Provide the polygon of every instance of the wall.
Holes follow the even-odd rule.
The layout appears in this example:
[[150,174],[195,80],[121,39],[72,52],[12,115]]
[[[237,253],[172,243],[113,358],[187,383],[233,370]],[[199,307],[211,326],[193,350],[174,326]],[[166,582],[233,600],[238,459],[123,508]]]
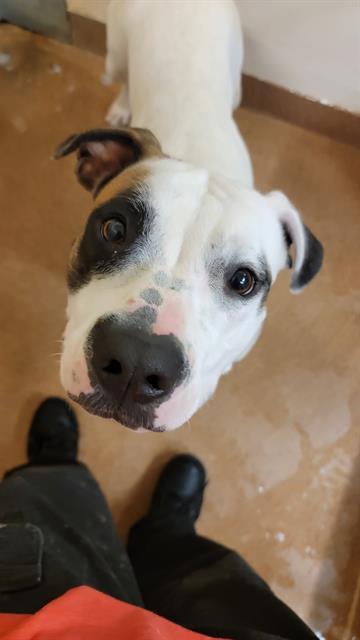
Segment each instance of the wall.
[[106,18],[106,11],[109,0],[66,0],[67,4],[68,10],[79,15],[93,19],[101,22],[105,22]]
[[65,0],[32,0],[0,0],[0,21],[4,21],[16,24],[32,31],[43,34],[49,37],[66,41],[70,41],[71,37],[70,27],[67,16]]
[[[268,81],[327,104],[338,106],[360,114],[360,2],[356,0],[235,0],[239,8],[245,36],[245,72],[257,78]],[[108,0],[67,0],[69,10],[104,22]]]
[[242,20],[245,37],[245,71],[254,77],[274,83],[327,104],[336,105],[355,112],[360,112],[360,3],[356,0],[236,0]]

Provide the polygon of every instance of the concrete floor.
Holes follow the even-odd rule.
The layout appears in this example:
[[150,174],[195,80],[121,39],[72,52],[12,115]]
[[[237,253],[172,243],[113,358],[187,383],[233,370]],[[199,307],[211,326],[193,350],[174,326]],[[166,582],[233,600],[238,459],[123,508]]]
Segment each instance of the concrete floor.
[[[359,253],[360,151],[254,112],[239,110],[236,117],[250,148],[259,189],[282,188],[304,213],[307,222],[326,247],[326,261],[321,276],[298,298],[288,293],[288,274],[282,274],[269,299],[269,316],[262,337],[251,354],[222,381],[214,399],[183,428],[171,434],[135,434],[78,410],[82,431],[81,455],[101,483],[122,533],[145,508],[157,470],[176,451],[193,451],[207,464],[210,479],[205,506],[199,525],[199,531],[239,550],[271,584],[277,593],[329,639],[360,639],[360,614],[356,604],[359,593],[360,544],[359,369],[360,258]],[[90,196],[79,187],[73,176],[73,161],[53,162],[50,157],[56,144],[75,131],[102,125],[105,112],[116,89],[101,86],[102,59],[2,24],[0,28],[0,52],[11,54],[9,59],[0,57],[0,129],[1,133],[0,184],[1,203],[0,234],[2,274],[0,282],[1,356],[0,360],[2,429],[0,433],[0,471],[23,461],[25,437],[30,416],[40,399],[48,394],[62,394],[58,378],[59,341],[64,324],[65,291],[64,272],[71,242],[82,226],[91,205]]]

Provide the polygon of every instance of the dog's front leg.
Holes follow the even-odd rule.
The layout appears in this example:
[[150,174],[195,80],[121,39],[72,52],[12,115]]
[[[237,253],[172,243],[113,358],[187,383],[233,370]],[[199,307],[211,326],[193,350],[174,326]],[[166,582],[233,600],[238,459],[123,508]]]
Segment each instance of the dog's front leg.
[[129,98],[128,88],[126,83],[124,83],[117,97],[114,101],[110,107],[106,116],[107,123],[114,127],[117,127],[121,125],[128,125],[131,117]]

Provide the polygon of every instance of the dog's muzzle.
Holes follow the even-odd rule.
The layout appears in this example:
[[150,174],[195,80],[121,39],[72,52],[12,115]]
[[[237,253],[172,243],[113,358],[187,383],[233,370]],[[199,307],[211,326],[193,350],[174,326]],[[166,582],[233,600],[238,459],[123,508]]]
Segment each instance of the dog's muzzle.
[[111,417],[132,428],[141,427],[152,430],[155,418],[156,408],[170,397],[174,391],[184,380],[188,371],[188,365],[184,350],[179,340],[174,335],[157,335],[146,331],[138,327],[123,323],[117,318],[113,316],[99,320],[90,333],[86,349],[88,370],[94,393],[88,396],[83,395],[75,399],[88,410],[104,417]]

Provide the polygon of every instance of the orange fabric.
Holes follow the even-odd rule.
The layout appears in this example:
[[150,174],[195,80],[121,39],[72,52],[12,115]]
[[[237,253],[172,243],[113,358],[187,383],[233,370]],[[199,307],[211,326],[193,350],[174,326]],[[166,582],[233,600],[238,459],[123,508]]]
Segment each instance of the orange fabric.
[[117,600],[88,587],[83,586],[69,591],[61,597],[53,601],[34,615],[6,614],[0,614],[0,640],[120,640],[169,640],[203,640],[208,637],[187,630],[143,609]]

